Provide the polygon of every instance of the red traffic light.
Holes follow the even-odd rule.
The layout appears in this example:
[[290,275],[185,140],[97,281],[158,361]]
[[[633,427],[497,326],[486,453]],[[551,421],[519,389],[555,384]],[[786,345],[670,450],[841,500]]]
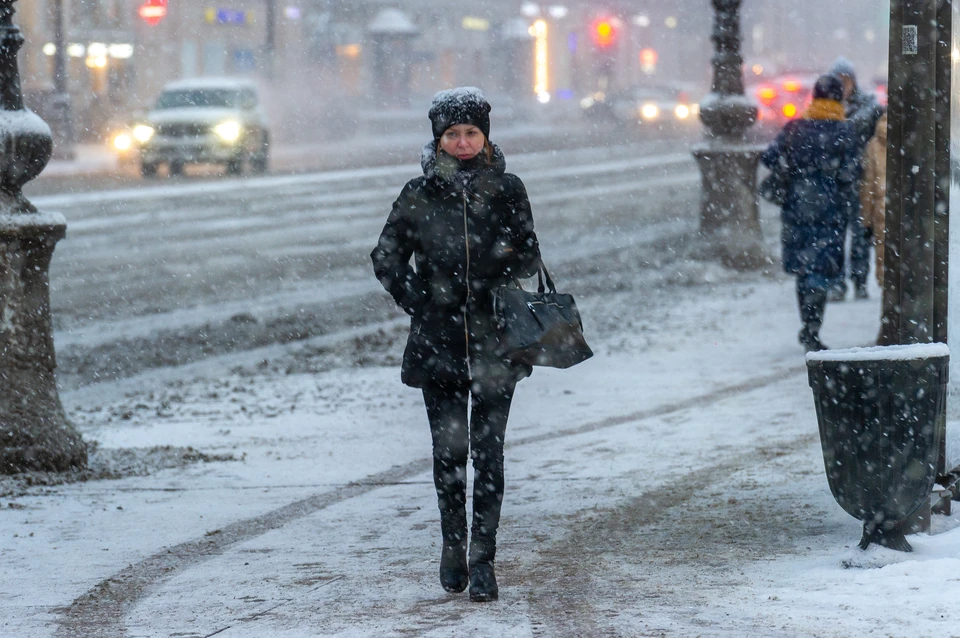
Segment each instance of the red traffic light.
[[609,18],[598,18],[591,24],[591,33],[594,43],[601,48],[609,48],[615,43],[618,35],[617,20]]
[[167,14],[167,0],[146,0],[138,9],[138,14],[149,26],[156,26]]

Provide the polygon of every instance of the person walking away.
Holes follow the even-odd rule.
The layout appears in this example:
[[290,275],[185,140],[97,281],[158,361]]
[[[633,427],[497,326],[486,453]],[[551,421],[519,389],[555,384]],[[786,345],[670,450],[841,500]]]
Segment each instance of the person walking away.
[[[438,498],[442,544],[439,575],[444,590],[461,593],[469,585],[470,600],[482,602],[498,599],[494,563],[504,486],[503,448],[508,415],[517,382],[533,372],[530,366],[512,363],[494,354],[497,344],[491,292],[501,285],[535,274],[541,257],[529,201],[521,179],[505,171],[505,159],[500,149],[489,141],[491,107],[478,89],[466,87],[436,93],[429,114],[434,139],[421,152],[423,175],[408,182],[399,194],[371,256],[376,276],[399,306],[412,317],[401,369],[401,382],[422,390],[433,443],[433,478]],[[474,460],[473,508],[468,555],[466,505],[466,470],[468,455]]]
[[851,125],[846,119],[842,103],[843,91],[841,81],[832,75],[820,76],[814,87],[812,103],[801,119],[788,122],[761,156],[762,162],[772,170],[788,171],[788,183],[781,216],[782,221],[781,240],[784,271],[796,275],[796,289],[802,327],[797,337],[807,352],[827,349],[818,336],[824,317],[829,287],[841,270],[844,234],[856,197],[856,146]]
[[[853,64],[841,56],[833,64],[828,73],[837,76],[843,84],[845,114],[853,129],[856,143],[858,148],[857,161],[858,181],[862,176],[862,156],[867,144],[874,134],[877,121],[883,113],[883,109],[874,95],[861,90]],[[866,283],[869,272],[869,257],[872,234],[870,230],[860,223],[859,202],[856,202],[848,222],[850,234],[849,275],[854,287],[854,294],[856,299],[868,299]],[[841,262],[841,271],[831,287],[830,301],[843,301],[846,295],[847,285],[845,280],[847,268],[845,264]],[[843,233],[845,242],[847,230]]]
[[883,114],[877,121],[875,134],[867,145],[863,157],[863,174],[860,191],[861,218],[863,226],[870,230],[875,251],[875,275],[879,286],[883,288],[884,270],[884,251],[886,184],[887,115]]

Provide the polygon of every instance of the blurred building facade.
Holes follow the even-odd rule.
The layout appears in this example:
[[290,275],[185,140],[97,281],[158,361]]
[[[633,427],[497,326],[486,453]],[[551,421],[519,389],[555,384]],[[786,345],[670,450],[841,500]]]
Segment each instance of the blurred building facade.
[[[543,3],[521,0],[487,0],[477,3],[442,0],[61,0],[65,17],[69,86],[80,136],[96,134],[110,120],[148,106],[166,81],[206,75],[253,75],[261,77],[277,100],[295,101],[308,112],[346,103],[352,108],[391,110],[420,108],[435,90],[464,83],[516,100],[575,99],[598,89],[647,82],[682,81],[709,88],[713,10],[709,0],[574,0]],[[846,55],[870,77],[880,74],[886,54],[888,0],[808,0],[804,3],[743,0],[744,53],[747,65],[786,70],[798,66],[824,70],[837,55]],[[21,54],[22,79],[27,92],[52,85],[53,22],[57,0],[19,0],[17,19],[28,41]],[[139,14],[142,6],[163,6],[163,17],[151,25]]]

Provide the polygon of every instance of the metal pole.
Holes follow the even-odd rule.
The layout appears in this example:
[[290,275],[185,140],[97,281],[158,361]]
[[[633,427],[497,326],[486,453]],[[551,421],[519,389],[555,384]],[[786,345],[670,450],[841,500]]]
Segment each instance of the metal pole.
[[64,15],[63,0],[54,0],[54,43],[55,47],[54,60],[53,82],[55,90],[59,93],[63,94],[67,94],[66,46],[64,32]]
[[886,213],[884,299],[880,342],[884,344],[902,344],[946,341],[946,298],[949,196],[949,145],[951,52],[950,21],[951,0],[891,0],[890,64],[887,171],[888,177],[888,205]]
[[276,11],[276,0],[266,0],[266,29],[265,44],[266,72],[268,76],[272,78],[274,72]]

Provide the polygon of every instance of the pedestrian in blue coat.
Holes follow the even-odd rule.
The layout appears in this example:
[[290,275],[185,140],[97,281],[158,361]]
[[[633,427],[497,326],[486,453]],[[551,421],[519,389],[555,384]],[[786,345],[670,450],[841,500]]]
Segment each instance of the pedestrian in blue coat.
[[812,102],[802,118],[787,123],[760,158],[768,168],[785,172],[789,179],[782,211],[782,258],[785,271],[797,276],[797,292],[802,328],[797,337],[807,351],[826,349],[819,337],[830,285],[840,273],[843,262],[844,234],[851,211],[857,201],[857,146],[852,125],[846,120],[843,100],[843,84],[833,75],[820,76],[815,85]]

